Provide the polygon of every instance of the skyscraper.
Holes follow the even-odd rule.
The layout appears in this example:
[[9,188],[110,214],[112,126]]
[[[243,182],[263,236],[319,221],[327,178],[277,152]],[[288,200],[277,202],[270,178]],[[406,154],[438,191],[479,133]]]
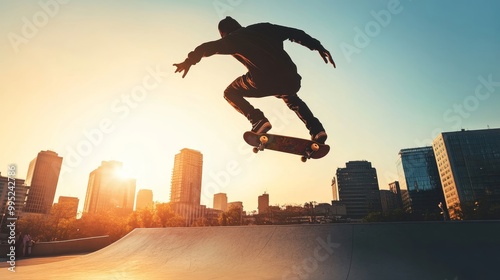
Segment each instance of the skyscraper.
[[381,207],[380,194],[376,169],[372,167],[371,163],[367,161],[348,161],[345,168],[338,168],[336,174],[340,201],[346,206],[347,216],[352,219],[361,219],[371,212],[381,212]]
[[179,202],[188,203],[194,205],[200,205],[201,189],[202,176],[203,156],[199,151],[183,148],[179,154],[175,155],[174,165],[172,173],[171,185],[170,202]]
[[202,176],[203,156],[200,152],[195,150],[185,148],[180,151],[180,153],[175,155],[174,166],[172,172],[171,183],[170,204],[174,212],[182,217],[186,226],[189,226],[198,220],[204,217],[206,210],[206,206],[200,205]]
[[122,169],[122,163],[117,161],[102,161],[101,166],[90,173],[84,207],[84,213],[92,213],[105,212],[111,210],[118,210],[123,213],[127,213],[133,211],[136,183],[135,179],[125,177],[121,175]]
[[335,177],[332,179],[332,183],[331,185],[332,189],[333,201],[337,201],[339,200],[338,189],[337,183]]
[[54,199],[60,172],[63,158],[53,151],[41,151],[30,163],[25,184],[29,187],[28,191],[24,212],[37,213],[41,213],[46,214],[50,212]]
[[400,150],[397,164],[400,186],[401,190],[407,190],[410,201],[409,206],[406,210],[413,213],[422,215],[427,214],[435,214],[438,218],[441,210],[438,206],[439,202],[444,202],[444,197],[438,170],[434,154],[433,148],[429,146],[427,147],[413,148]]
[[269,194],[265,193],[260,196],[258,196],[258,213],[260,214],[267,213],[267,212],[269,208]]
[[454,219],[459,218],[455,210],[463,210],[462,208],[481,202],[500,203],[500,129],[486,129],[484,130],[463,131],[440,133],[433,142],[433,146],[439,171],[441,181],[446,199],[446,205],[449,210],[450,218]]
[[137,194],[136,205],[136,210],[152,207],[153,205],[153,191],[148,189],[140,189]]
[[213,208],[219,210],[223,211],[227,211],[227,205],[228,201],[227,196],[225,193],[218,193],[214,195]]

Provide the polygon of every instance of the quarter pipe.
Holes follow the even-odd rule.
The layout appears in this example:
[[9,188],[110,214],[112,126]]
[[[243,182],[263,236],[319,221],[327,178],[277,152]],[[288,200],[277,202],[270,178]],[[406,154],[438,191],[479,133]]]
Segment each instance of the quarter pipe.
[[446,280],[481,279],[498,279],[498,266],[500,262],[500,221],[486,222],[435,222],[348,224],[270,226],[167,228],[136,229],[118,241],[96,252],[67,260],[46,264],[16,267],[16,272],[11,272],[4,268],[0,272],[1,279],[177,279],[351,279],[435,279]]

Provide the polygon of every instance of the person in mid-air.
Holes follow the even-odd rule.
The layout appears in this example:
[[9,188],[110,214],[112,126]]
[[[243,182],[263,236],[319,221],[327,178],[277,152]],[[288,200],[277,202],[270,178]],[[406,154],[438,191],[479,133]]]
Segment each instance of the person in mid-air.
[[294,111],[304,123],[309,131],[312,140],[321,143],[325,143],[327,135],[323,126],[297,94],[301,86],[301,77],[297,72],[297,67],[283,48],[283,42],[287,39],[319,52],[325,63],[329,63],[336,67],[329,51],[324,48],[318,40],[313,38],[301,30],[268,23],[260,23],[243,27],[234,19],[229,16],[219,22],[218,26],[219,32],[222,38],[214,41],[203,43],[194,49],[183,62],[174,64],[176,72],[183,72],[182,79],[186,76],[191,66],[199,62],[202,57],[208,57],[215,54],[230,54],[247,67],[248,72],[242,76],[235,79],[224,91],[224,97],[235,109],[246,117],[252,124],[252,131],[256,133],[265,133],[273,127],[262,111],[252,106],[244,97],[259,97],[274,96],[283,100],[290,109]]

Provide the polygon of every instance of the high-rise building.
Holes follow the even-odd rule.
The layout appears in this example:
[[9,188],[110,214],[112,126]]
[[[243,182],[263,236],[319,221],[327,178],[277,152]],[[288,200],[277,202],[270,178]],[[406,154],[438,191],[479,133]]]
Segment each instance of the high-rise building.
[[202,176],[203,156],[199,151],[183,148],[179,154],[175,155],[174,165],[172,173],[171,184],[170,202],[177,203],[175,202],[189,203],[195,205],[200,205]]
[[337,183],[335,177],[332,179],[332,183],[331,185],[332,189],[333,201],[338,201],[339,199],[338,192],[338,188]]
[[136,205],[136,210],[138,210],[146,208],[151,208],[153,205],[153,191],[149,189],[140,189],[137,194]]
[[[0,233],[6,232],[8,231],[6,226],[7,224],[8,218],[15,218],[19,217],[22,213],[23,209],[23,203],[25,199],[26,195],[27,188],[24,184],[25,180],[11,177],[5,177],[0,174],[0,213],[1,217],[0,228]],[[8,205],[9,207],[8,201],[12,201],[16,204],[14,205],[15,211],[9,211]]]
[[60,209],[65,212],[61,213],[63,217],[68,218],[76,218],[78,209],[79,202],[79,198],[76,197],[60,196],[58,200],[57,205],[57,206],[62,208]]
[[174,212],[183,218],[186,226],[190,226],[196,221],[204,217],[206,211],[206,206],[200,205],[202,176],[203,156],[200,152],[195,150],[185,148],[180,151],[180,153],[175,155],[173,171],[172,172],[171,183],[170,204]]
[[25,184],[29,187],[24,210],[24,212],[47,214],[50,212],[54,199],[59,178],[63,158],[53,151],[42,151],[30,162]]
[[261,214],[267,213],[269,208],[269,194],[265,193],[260,196],[258,196],[258,213]]
[[396,181],[389,183],[389,190],[394,194],[396,201],[395,200],[395,205],[396,209],[405,209],[404,207],[405,203],[409,203],[409,198],[407,190],[403,191],[401,190],[400,186],[399,181]]
[[338,168],[336,174],[340,200],[346,207],[347,217],[353,219],[361,219],[371,212],[381,212],[381,207],[380,194],[376,169],[372,167],[371,163],[367,161],[348,161],[345,168]]
[[117,210],[125,214],[133,211],[135,196],[136,180],[131,178],[126,178],[123,176],[122,163],[117,161],[103,161],[99,167],[90,173],[84,207],[84,213],[92,213],[105,212],[111,210]]
[[413,148],[400,150],[399,154],[399,158],[397,162],[397,168],[399,177],[400,189],[408,192],[410,203],[406,210],[409,212],[420,215],[431,214],[435,214],[438,218],[441,211],[437,204],[444,202],[444,197],[434,154],[432,147],[427,147]]
[[228,209],[227,205],[228,201],[227,196],[225,193],[218,193],[214,195],[213,208],[214,209],[220,210],[223,211],[227,211]]
[[454,210],[462,210],[463,207],[486,201],[490,203],[500,203],[500,129],[486,129],[484,130],[462,131],[441,133],[433,142],[433,147],[442,184],[446,201],[446,205],[449,210],[450,218],[455,219],[459,218],[458,213]]
[[380,195],[382,210],[384,212],[389,212],[397,209],[402,207],[398,207],[398,200],[396,194],[395,194],[389,190],[380,190]]

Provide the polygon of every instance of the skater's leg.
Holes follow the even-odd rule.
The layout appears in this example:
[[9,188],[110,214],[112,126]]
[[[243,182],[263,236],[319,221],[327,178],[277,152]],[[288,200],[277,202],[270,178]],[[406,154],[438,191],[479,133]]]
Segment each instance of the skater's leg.
[[294,111],[297,115],[304,123],[309,131],[312,139],[317,141],[322,142],[326,141],[326,135],[325,130],[323,126],[319,120],[315,117],[304,101],[296,95],[283,95],[278,97],[282,99],[290,109]]
[[270,123],[264,115],[263,112],[251,105],[244,97],[260,97],[258,94],[258,90],[248,81],[246,75],[238,78],[229,85],[224,92],[224,97],[228,102],[232,106],[240,113],[244,115],[252,124],[252,131],[259,133],[264,133],[270,130],[272,127]]

